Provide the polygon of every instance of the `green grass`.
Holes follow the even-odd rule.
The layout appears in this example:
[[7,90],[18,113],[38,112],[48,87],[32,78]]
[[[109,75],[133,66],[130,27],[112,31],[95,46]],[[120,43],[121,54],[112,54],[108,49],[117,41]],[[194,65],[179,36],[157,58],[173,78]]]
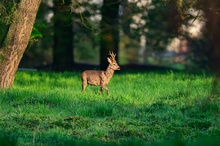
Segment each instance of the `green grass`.
[[95,86],[87,86],[85,93],[81,94],[81,85],[80,72],[67,72],[63,73],[41,72],[17,72],[13,89],[0,91],[0,132],[11,139],[15,139],[18,144],[26,145],[63,144],[75,141],[98,141],[106,144],[111,143],[120,144],[132,141],[142,142],[147,144],[155,142],[161,142],[168,139],[179,138],[187,142],[193,142],[198,138],[205,136],[220,136],[220,119],[219,115],[220,109],[220,100],[217,94],[214,99],[210,94],[211,90],[212,76],[208,75],[204,73],[200,75],[174,72],[170,71],[164,72],[139,72],[141,73],[130,72],[116,73],[111,80],[108,86],[110,92],[110,96],[105,92],[101,97],[99,94],[99,87]]

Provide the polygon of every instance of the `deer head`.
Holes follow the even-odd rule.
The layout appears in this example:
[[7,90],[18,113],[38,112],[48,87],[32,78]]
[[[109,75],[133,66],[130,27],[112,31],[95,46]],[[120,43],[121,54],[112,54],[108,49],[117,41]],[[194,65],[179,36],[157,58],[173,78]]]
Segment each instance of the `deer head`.
[[112,53],[114,52],[109,52],[110,57],[107,58],[107,60],[109,63],[109,67],[114,70],[120,70],[120,68],[115,59],[116,54]]

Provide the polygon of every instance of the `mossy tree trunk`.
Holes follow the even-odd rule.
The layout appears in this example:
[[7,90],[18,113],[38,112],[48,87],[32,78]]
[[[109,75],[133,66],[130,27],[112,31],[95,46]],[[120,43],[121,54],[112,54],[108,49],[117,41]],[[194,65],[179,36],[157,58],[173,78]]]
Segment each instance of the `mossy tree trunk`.
[[0,50],[0,89],[4,88],[8,88],[12,87],[14,80],[15,74],[18,68],[18,66],[25,50],[28,44],[29,40],[35,20],[38,9],[41,2],[41,0],[21,0],[18,6],[13,15],[12,22],[9,28],[9,30],[5,39],[2,47]]

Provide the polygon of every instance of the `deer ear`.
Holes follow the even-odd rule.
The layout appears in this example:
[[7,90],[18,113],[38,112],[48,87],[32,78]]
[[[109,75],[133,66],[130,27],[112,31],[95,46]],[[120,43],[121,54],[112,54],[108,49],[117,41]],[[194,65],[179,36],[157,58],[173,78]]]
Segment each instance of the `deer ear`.
[[112,61],[108,56],[107,60],[111,65]]

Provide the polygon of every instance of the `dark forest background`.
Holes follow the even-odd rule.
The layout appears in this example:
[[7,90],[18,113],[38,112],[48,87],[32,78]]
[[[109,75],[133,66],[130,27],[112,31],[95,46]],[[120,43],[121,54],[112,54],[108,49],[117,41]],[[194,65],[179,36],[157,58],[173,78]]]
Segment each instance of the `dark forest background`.
[[[207,16],[206,10],[212,6],[193,0],[97,0],[44,0],[41,4],[29,44],[18,68],[51,69],[55,71],[70,71],[79,68],[89,68],[105,69],[107,65],[106,59],[109,51],[114,51],[117,55],[118,64],[125,66],[147,68],[150,66],[174,68],[175,69],[196,71],[208,68],[208,56],[207,54],[212,46],[209,40],[206,26]],[[3,40],[10,22],[6,17],[16,5],[11,1],[9,2],[3,1],[4,7],[9,9],[1,12],[2,17],[0,23],[1,27],[0,40]],[[220,12],[217,8],[215,11]]]

